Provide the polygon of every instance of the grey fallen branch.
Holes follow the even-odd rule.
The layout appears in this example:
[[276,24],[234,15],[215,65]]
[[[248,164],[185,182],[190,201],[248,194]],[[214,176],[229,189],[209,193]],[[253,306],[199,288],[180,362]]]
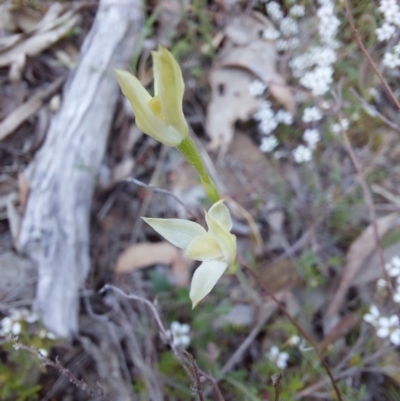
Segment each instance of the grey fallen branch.
[[45,142],[24,174],[29,184],[29,196],[17,243],[18,249],[26,254],[36,263],[39,273],[36,300],[36,307],[46,327],[60,337],[67,337],[78,331],[79,290],[84,283],[90,268],[89,245],[89,216],[96,175],[103,157],[115,107],[119,96],[119,89],[112,69],[126,67],[132,55],[135,42],[139,36],[143,18],[141,0],[127,0],[119,3],[112,0],[101,0],[94,23],[83,45],[79,62],[65,86],[62,107],[52,121]]

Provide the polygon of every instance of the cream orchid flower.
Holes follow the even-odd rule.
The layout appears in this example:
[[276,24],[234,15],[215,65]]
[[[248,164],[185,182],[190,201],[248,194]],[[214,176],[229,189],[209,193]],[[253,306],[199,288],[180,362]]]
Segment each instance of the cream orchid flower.
[[229,266],[233,264],[236,258],[236,236],[230,233],[232,226],[232,221],[229,211],[221,199],[211,207],[208,212],[205,212],[205,217],[208,228],[208,232],[199,224],[188,220],[176,219],[143,218],[143,220],[153,228],[158,233],[174,245],[185,250],[185,256],[192,259],[203,262],[196,270],[192,279],[190,292],[193,308],[209,293]]
[[184,139],[188,137],[189,131],[182,109],[182,105],[184,90],[184,83],[180,67],[170,52],[160,45],[157,51],[152,52],[154,76],[154,89],[155,93],[154,97],[151,96],[136,77],[126,71],[120,70],[116,70],[117,79],[124,94],[128,99],[133,109],[135,115],[137,127],[146,134],[151,136],[158,141],[168,146],[174,147],[179,146]]

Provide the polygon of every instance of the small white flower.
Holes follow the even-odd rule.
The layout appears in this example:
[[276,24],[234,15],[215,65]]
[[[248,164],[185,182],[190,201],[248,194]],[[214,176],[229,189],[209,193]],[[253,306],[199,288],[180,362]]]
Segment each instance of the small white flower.
[[299,163],[308,162],[312,160],[312,150],[309,148],[303,145],[299,145],[297,148],[292,151],[293,157],[296,163]]
[[287,367],[287,362],[289,358],[289,354],[285,352],[280,352],[279,348],[277,346],[273,346],[270,350],[266,355],[271,361],[275,363],[278,368],[283,369]]
[[278,125],[278,121],[274,118],[267,120],[262,120],[259,124],[259,126],[258,126],[262,134],[267,135],[269,135]]
[[279,51],[283,51],[288,50],[289,46],[289,42],[287,40],[283,39],[278,39],[275,43],[276,49]]
[[387,287],[387,281],[385,279],[381,278],[379,279],[378,279],[376,284],[378,289],[379,289],[379,290]]
[[173,346],[185,348],[190,344],[190,335],[189,337],[190,330],[190,326],[187,324],[180,324],[179,322],[175,321],[173,322],[172,322],[169,330],[167,330],[167,335],[171,338]]
[[395,345],[400,345],[400,334],[399,319],[397,315],[393,315],[388,318],[386,317],[380,317],[378,320],[376,333],[378,337],[383,338],[389,338],[391,342]]
[[343,118],[340,123],[331,124],[330,129],[334,134],[340,134],[342,129],[345,131],[348,129],[349,125],[349,120],[345,118]]
[[22,327],[20,323],[21,322],[14,322],[12,325],[11,329],[11,333],[14,335],[19,335],[21,332]]
[[397,287],[395,293],[393,295],[393,301],[397,303],[400,303],[400,287]]
[[288,48],[293,50],[298,48],[300,44],[300,40],[296,37],[293,37],[289,39],[287,43],[288,43]]
[[300,5],[293,5],[290,10],[289,13],[294,17],[303,17],[305,14],[305,10],[304,6]]
[[277,138],[274,136],[270,136],[262,138],[260,148],[261,151],[264,152],[268,153],[274,150],[278,145],[279,144]]
[[260,80],[256,79],[257,80],[252,81],[248,86],[249,93],[253,96],[255,97],[260,96],[264,93],[266,89],[266,85]]
[[46,358],[48,355],[48,351],[42,348],[38,350],[41,356],[41,357]]
[[316,121],[318,121],[322,118],[322,114],[318,107],[313,106],[315,107],[309,107],[304,109],[302,118],[303,122],[308,123]]
[[262,37],[266,40],[270,40],[272,41],[277,39],[281,36],[280,32],[273,27],[268,27],[268,28],[264,30]]
[[310,89],[313,95],[317,96],[321,96],[328,92],[329,88],[333,81],[333,68],[330,66],[316,66],[313,71],[306,72],[300,79],[299,82],[306,88]]
[[314,129],[306,129],[303,135],[304,142],[305,141],[310,149],[314,150],[317,144],[320,140],[320,135],[318,130]]
[[272,109],[271,103],[269,101],[263,100],[265,101],[262,101],[259,109],[253,116],[255,120],[262,121],[272,119],[274,116],[274,112]]
[[390,277],[399,277],[400,275],[400,257],[396,256],[394,256],[391,260],[390,262],[386,263],[385,268],[387,272]]
[[270,17],[278,21],[282,19],[283,17],[283,13],[281,9],[280,4],[274,1],[270,1],[266,6],[266,10]]
[[397,54],[389,52],[385,52],[383,60],[383,64],[387,67],[391,69],[395,68],[399,66],[400,66],[400,58],[399,54]]
[[289,17],[286,17],[281,20],[280,26],[280,30],[285,37],[286,35],[286,37],[298,34],[299,30],[299,28],[298,24],[293,18]]
[[380,317],[380,313],[378,308],[374,305],[371,305],[370,308],[370,312],[364,315],[363,318],[364,321],[371,324],[371,325],[376,326]]
[[46,334],[46,338],[50,339],[51,340],[56,340],[57,338],[57,336],[53,333],[49,331]]
[[38,331],[38,336],[41,338],[45,338],[47,334],[47,331],[44,329],[40,329],[39,333]]
[[299,336],[295,335],[293,336],[289,339],[289,344],[292,346],[296,346],[300,344],[301,340],[301,338]]
[[277,121],[286,125],[292,125],[293,121],[293,115],[289,112],[285,110],[281,109],[282,110],[278,110],[275,116],[275,117]]
[[397,346],[400,345],[400,328],[397,328],[393,329],[390,335],[390,340],[393,344]]
[[2,319],[1,324],[1,331],[2,335],[5,335],[11,333],[13,322],[11,318],[10,317],[6,317]]
[[32,312],[30,313],[26,316],[24,320],[28,323],[30,324],[34,323],[38,321],[39,317],[35,312]]
[[378,41],[384,41],[390,39],[394,34],[396,30],[395,27],[387,22],[383,22],[385,23],[380,28],[376,29],[376,33],[378,38]]

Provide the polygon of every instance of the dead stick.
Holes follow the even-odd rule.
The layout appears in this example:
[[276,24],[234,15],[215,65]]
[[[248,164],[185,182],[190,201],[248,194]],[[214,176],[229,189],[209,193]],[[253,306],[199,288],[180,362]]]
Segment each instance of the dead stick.
[[346,12],[346,16],[351,28],[354,37],[361,50],[367,59],[369,63],[379,78],[388,94],[390,98],[400,111],[400,103],[396,97],[385,79],[363,43],[359,33],[355,25],[348,1],[349,0],[344,0],[344,4]]
[[318,355],[325,370],[332,384],[334,390],[336,394],[338,401],[343,401],[341,394],[334,377],[328,364],[324,358],[318,347],[318,345],[311,337],[296,321],[287,311],[280,301],[277,299],[273,293],[267,286],[249,266],[245,262],[243,258],[239,254],[238,259],[239,263],[245,268],[256,281],[267,293],[277,305],[279,308],[292,324],[311,345],[314,349]]

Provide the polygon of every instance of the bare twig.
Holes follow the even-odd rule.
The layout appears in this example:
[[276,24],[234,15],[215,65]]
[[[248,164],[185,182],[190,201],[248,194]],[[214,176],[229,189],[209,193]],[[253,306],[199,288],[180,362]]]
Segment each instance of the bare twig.
[[364,194],[364,198],[368,208],[370,216],[371,223],[373,228],[373,233],[376,247],[383,275],[383,276],[388,284],[389,291],[393,294],[393,290],[390,279],[387,272],[385,268],[385,261],[383,252],[381,247],[376,215],[373,202],[372,196],[365,179],[362,168],[359,163],[355,155],[350,141],[346,130],[344,129],[342,124],[343,116],[340,105],[341,105],[340,99],[336,96],[339,101],[338,114],[340,128],[342,137],[358,176],[358,178]]
[[[131,294],[127,294],[119,288],[109,284],[107,284],[99,291],[102,293],[109,289],[114,291],[125,298],[134,300],[142,303],[148,306],[150,309],[164,340],[166,341],[171,348],[175,356],[181,364],[189,378],[190,378],[195,385],[196,391],[199,396],[200,401],[204,401],[203,394],[201,387],[201,376],[203,376],[210,381],[217,395],[219,401],[225,401],[219,389],[216,380],[199,368],[192,355],[187,352],[177,348],[168,334],[163,324],[159,314],[154,304],[145,298]],[[189,360],[193,373],[191,372],[184,359],[184,355]]]
[[387,93],[389,97],[400,111],[400,103],[393,92],[374,61],[363,43],[358,31],[355,25],[353,17],[350,8],[348,0],[343,0],[346,12],[346,16],[351,28],[354,37],[361,50],[367,59],[369,63],[379,78]]
[[396,124],[391,121],[378,111],[375,107],[371,105],[364,99],[357,92],[354,88],[350,88],[350,92],[360,101],[364,109],[368,114],[372,116],[375,115],[379,118],[387,125],[393,129],[399,132],[400,131],[400,127]]
[[329,366],[324,357],[318,348],[318,345],[312,338],[296,321],[287,311],[280,301],[262,280],[258,276],[251,267],[248,266],[242,257],[238,254],[238,261],[255,280],[260,286],[271,298],[277,305],[286,317],[293,325],[298,331],[311,345],[314,349],[318,355],[323,366],[332,384],[334,390],[336,394],[338,401],[343,401],[341,394],[334,377]]
[[168,190],[156,187],[156,186],[149,184],[147,184],[134,178],[130,177],[125,180],[127,182],[131,182],[139,186],[144,187],[153,191],[159,193],[165,194],[173,197],[181,206],[185,208],[189,215],[195,218],[196,218],[196,214],[187,207],[175,194]]
[[194,375],[195,381],[196,393],[198,394],[199,398],[200,401],[204,401],[203,391],[202,390],[201,383],[202,379],[199,367],[198,366],[192,355],[186,351],[183,351],[185,356],[189,359]]
[[25,350],[37,356],[45,365],[50,366],[56,369],[60,374],[64,376],[79,389],[85,392],[92,397],[98,397],[104,401],[110,401],[112,400],[105,395],[102,389],[95,389],[90,386],[82,380],[77,378],[70,370],[61,365],[57,357],[55,361],[53,361],[46,357],[37,349],[31,346],[28,346],[21,343],[14,339],[14,348],[17,350]]
[[276,374],[271,377],[273,384],[275,392],[275,401],[279,401],[280,389],[280,383],[283,376],[282,372],[278,373],[280,374]]

